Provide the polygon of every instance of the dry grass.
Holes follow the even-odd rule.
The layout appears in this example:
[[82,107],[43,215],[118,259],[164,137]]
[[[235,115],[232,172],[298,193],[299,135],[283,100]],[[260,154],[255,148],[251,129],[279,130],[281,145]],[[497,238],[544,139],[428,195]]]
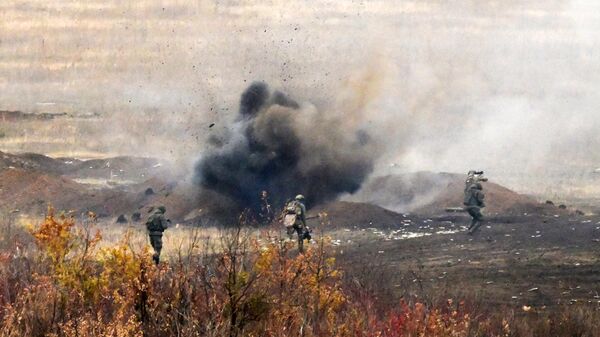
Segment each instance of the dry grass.
[[[538,308],[513,308],[485,305],[485,301],[466,291],[460,296],[468,300],[448,299],[445,293],[431,293],[424,299],[407,294],[401,302],[393,299],[386,273],[378,273],[376,261],[361,269],[336,260],[327,240],[320,240],[303,255],[297,253],[294,244],[278,241],[279,231],[261,231],[239,227],[226,230],[215,228],[171,228],[165,234],[166,260],[157,268],[152,264],[145,231],[139,227],[114,225],[59,216],[15,221],[7,214],[2,214],[2,243],[0,250],[0,304],[5,308],[0,315],[0,336],[329,336],[405,336],[440,337],[501,336],[505,337],[564,336],[599,337],[600,311],[591,307],[567,306],[549,312]],[[31,220],[35,225],[25,226]]]

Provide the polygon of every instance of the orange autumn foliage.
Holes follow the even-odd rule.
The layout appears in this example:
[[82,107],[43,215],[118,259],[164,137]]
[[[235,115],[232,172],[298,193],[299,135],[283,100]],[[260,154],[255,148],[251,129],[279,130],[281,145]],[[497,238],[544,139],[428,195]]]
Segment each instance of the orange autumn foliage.
[[264,233],[268,243],[262,243],[250,235],[240,226],[225,232],[218,238],[220,249],[206,249],[179,254],[158,266],[153,265],[148,248],[133,250],[127,235],[119,242],[102,249],[97,247],[102,237],[94,228],[94,216],[84,225],[65,215],[55,216],[52,209],[42,223],[30,230],[33,245],[27,253],[19,255],[0,251],[0,286],[3,309],[0,313],[0,336],[33,336],[70,337],[113,336],[126,337],[191,336],[292,336],[391,337],[546,336],[571,336],[573,331],[583,332],[579,336],[598,337],[592,329],[596,315],[576,312],[564,312],[553,320],[525,321],[507,313],[499,319],[471,312],[465,302],[449,300],[437,306],[401,301],[394,308],[382,308],[369,292],[351,285],[332,253],[327,239],[321,239],[308,247],[305,254],[299,254],[293,244]]

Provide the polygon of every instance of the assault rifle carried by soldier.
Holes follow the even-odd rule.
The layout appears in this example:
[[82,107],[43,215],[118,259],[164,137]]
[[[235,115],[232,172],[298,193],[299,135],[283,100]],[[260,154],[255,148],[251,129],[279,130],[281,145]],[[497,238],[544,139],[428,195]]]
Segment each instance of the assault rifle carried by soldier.
[[469,189],[472,184],[477,183],[483,182],[487,182],[488,180],[487,178],[482,175],[484,175],[484,171],[476,171],[472,170],[467,173],[467,178],[465,182],[465,192]]

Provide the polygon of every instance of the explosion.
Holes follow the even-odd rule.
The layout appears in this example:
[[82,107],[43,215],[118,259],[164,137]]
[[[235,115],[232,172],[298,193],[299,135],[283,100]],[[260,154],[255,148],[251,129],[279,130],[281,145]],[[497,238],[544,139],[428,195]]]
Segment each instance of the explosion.
[[212,147],[202,155],[196,166],[195,180],[201,187],[217,192],[234,200],[239,208],[256,207],[261,191],[268,191],[274,204],[278,206],[298,193],[305,194],[308,203],[316,204],[332,200],[343,193],[352,193],[358,190],[363,182],[373,170],[376,153],[369,134],[354,123],[348,123],[333,114],[322,113],[309,104],[300,104],[279,91],[272,92],[265,83],[255,82],[241,94],[239,116],[227,129],[234,131],[210,138]]

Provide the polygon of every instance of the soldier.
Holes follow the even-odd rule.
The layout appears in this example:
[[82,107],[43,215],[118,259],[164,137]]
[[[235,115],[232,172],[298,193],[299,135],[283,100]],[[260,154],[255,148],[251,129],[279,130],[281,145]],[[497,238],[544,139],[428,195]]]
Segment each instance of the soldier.
[[468,234],[471,235],[482,225],[483,216],[481,212],[481,208],[485,207],[484,200],[484,194],[482,190],[482,185],[478,182],[473,183],[466,189],[464,202],[465,208],[472,218],[471,224],[468,230]]
[[160,207],[155,208],[153,214],[147,219],[146,225],[148,232],[151,244],[154,250],[153,259],[158,266],[162,247],[162,240],[163,232],[168,228],[168,224],[170,221],[166,219],[164,215],[167,209],[163,206],[158,206]]
[[287,234],[292,241],[294,232],[296,232],[298,236],[298,248],[299,252],[303,253],[303,241],[306,239],[310,239],[310,234],[306,235],[308,232],[309,234],[306,224],[306,208],[304,204],[304,196],[300,194],[295,197],[295,199],[286,204],[286,209],[285,211],[287,216],[293,215],[294,218],[293,223],[287,226]]
[[264,190],[261,192],[260,199],[260,209],[259,216],[260,220],[263,225],[269,224],[273,219],[273,215],[272,208],[269,202],[268,197],[268,192]]

